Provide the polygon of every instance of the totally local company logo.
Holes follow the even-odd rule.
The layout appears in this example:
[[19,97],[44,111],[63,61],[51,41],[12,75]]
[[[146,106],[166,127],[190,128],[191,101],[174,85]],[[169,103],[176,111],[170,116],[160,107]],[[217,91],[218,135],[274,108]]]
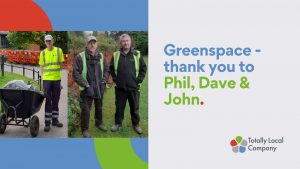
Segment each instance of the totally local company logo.
[[231,139],[230,144],[232,148],[232,151],[235,153],[242,153],[246,152],[246,147],[248,144],[248,142],[240,136],[236,136],[238,137],[234,137],[236,138],[232,140]]
[[230,144],[234,153],[245,153],[246,151],[253,152],[276,152],[278,149],[280,145],[284,144],[284,138],[282,137],[262,137],[264,136],[256,137],[252,137],[243,138],[242,136],[238,136],[236,137],[230,141]]

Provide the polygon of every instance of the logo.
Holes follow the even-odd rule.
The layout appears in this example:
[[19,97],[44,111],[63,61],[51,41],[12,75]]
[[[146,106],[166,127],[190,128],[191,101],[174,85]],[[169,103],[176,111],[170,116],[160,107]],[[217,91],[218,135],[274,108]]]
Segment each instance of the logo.
[[284,144],[284,137],[266,137],[262,136],[258,137],[249,137],[243,138],[242,136],[238,136],[236,137],[230,141],[230,144],[233,152],[236,153],[245,153],[247,149],[248,152],[259,152],[263,153],[268,152],[277,152],[280,146],[280,145]]
[[248,142],[240,136],[237,136],[236,138],[230,141],[230,144],[232,148],[232,151],[235,153],[244,153],[246,151],[246,147],[248,144]]

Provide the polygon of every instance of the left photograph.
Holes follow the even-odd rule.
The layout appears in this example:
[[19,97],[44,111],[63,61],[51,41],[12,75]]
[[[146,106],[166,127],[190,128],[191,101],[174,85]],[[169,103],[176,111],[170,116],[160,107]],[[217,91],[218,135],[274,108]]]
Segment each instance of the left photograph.
[[68,33],[64,31],[56,31],[52,32],[42,31],[32,31],[20,32],[0,31],[0,102],[0,138],[13,138],[50,137],[61,138],[68,137],[68,127],[67,116],[68,111],[67,104],[67,94],[68,72],[67,68],[68,52]]

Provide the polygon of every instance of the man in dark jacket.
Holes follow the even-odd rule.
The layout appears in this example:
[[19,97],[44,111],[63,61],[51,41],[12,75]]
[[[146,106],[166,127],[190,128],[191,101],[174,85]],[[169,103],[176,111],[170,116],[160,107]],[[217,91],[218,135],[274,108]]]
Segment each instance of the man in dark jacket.
[[147,67],[141,55],[140,51],[133,49],[131,45],[131,38],[128,34],[124,34],[119,37],[120,51],[114,52],[110,66],[110,70],[113,80],[116,84],[115,91],[116,104],[115,123],[112,127],[111,131],[115,132],[121,127],[124,116],[124,108],[125,110],[127,99],[130,106],[130,111],[133,128],[138,134],[142,134],[142,130],[139,124],[140,118],[139,113],[140,85],[145,77],[147,69]]
[[89,36],[87,39],[87,43],[86,50],[81,53],[77,56],[73,66],[73,78],[75,82],[79,85],[81,93],[80,94],[81,119],[82,137],[91,137],[89,130],[89,126],[90,108],[94,100],[95,108],[95,126],[99,129],[103,131],[108,131],[102,121],[102,107],[103,95],[105,87],[106,80],[108,76],[108,68],[105,64],[103,54],[98,51],[97,44],[97,39],[93,36]]

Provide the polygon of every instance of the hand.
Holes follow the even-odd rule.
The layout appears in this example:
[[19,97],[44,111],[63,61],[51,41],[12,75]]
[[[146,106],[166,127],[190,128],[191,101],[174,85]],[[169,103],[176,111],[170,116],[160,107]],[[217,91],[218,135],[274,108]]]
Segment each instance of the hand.
[[100,85],[101,94],[103,94],[105,90],[106,86],[106,85],[107,84],[102,82]]
[[138,85],[142,82],[138,79],[136,79],[137,86]]
[[88,85],[89,87],[88,86],[85,90],[86,95],[91,97],[95,94],[94,93],[93,87]]

